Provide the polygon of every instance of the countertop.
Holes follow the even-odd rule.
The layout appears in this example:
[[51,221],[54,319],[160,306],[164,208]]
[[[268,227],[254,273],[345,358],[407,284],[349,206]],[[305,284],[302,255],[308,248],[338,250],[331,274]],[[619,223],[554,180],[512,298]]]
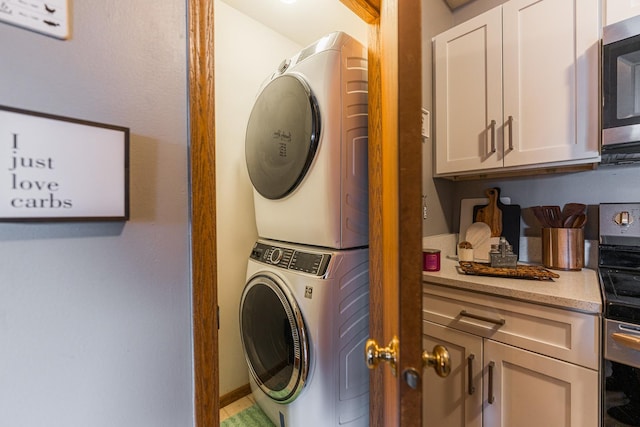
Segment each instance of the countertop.
[[561,277],[548,281],[517,279],[469,275],[457,271],[458,261],[442,256],[440,272],[423,272],[423,279],[427,287],[430,283],[530,302],[593,314],[602,313],[602,302],[598,276],[595,270],[584,268],[579,271],[563,271],[551,270]]

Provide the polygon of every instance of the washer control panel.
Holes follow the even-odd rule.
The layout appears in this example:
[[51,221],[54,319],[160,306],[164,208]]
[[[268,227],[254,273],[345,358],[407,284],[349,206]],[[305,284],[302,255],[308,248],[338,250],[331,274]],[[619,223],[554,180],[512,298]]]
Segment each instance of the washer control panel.
[[260,242],[256,242],[250,256],[250,258],[264,263],[270,265],[311,274],[317,276],[323,276],[326,272],[331,257],[330,253],[302,251],[284,246],[277,246]]

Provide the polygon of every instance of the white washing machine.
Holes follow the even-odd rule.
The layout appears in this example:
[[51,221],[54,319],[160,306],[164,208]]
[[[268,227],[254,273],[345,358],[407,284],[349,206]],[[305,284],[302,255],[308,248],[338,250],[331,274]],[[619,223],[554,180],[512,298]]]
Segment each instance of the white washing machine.
[[277,427],[326,427],[339,426],[360,427],[369,426],[369,374],[364,361],[364,345],[369,333],[369,306],[368,249],[327,250],[260,239],[255,245],[248,261],[247,281],[240,302],[240,328],[245,357],[249,368],[250,383],[255,400]]
[[367,50],[358,42],[343,32],[335,32],[328,35],[283,62],[277,71],[267,79],[255,101],[246,130],[245,151],[247,167],[253,187],[257,230],[260,237],[277,240],[338,249],[361,247],[368,245],[368,177],[367,173],[368,107]]

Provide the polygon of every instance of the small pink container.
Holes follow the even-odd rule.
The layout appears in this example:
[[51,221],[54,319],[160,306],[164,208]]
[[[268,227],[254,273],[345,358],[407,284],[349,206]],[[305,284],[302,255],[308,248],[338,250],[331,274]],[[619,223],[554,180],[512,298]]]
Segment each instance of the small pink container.
[[440,271],[440,250],[434,249],[423,249],[423,271]]

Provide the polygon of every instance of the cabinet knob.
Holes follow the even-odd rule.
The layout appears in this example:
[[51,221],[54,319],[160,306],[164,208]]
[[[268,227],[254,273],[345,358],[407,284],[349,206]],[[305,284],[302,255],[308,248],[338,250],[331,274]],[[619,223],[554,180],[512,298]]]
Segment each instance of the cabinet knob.
[[450,356],[448,351],[445,346],[440,345],[436,345],[433,349],[431,353],[424,350],[422,354],[423,366],[428,368],[433,367],[436,373],[441,377],[447,377],[451,370],[451,363]]

